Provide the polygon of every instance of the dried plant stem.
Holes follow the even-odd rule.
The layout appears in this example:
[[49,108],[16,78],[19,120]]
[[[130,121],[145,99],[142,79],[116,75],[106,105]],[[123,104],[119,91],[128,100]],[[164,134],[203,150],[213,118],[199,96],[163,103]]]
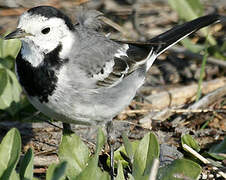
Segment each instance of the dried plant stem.
[[211,164],[211,162],[202,156],[197,152],[187,145],[186,144],[182,144],[183,148],[187,151],[189,152],[205,164],[211,165],[213,169],[214,170],[221,176],[224,178],[226,178],[226,174],[223,172],[219,170],[220,169],[216,167]]

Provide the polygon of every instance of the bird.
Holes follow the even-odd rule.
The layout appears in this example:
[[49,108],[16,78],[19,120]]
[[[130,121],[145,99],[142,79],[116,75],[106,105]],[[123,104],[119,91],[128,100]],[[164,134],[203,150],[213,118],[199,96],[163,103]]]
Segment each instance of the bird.
[[[92,10],[84,10],[77,14],[76,23],[73,23],[71,19],[58,9],[50,6],[38,6],[25,11],[19,18],[18,25],[15,31],[7,35],[4,39],[7,40],[16,38],[22,40],[22,46],[16,58],[15,69],[17,77],[23,89],[32,105],[47,116],[59,121],[66,123],[80,124],[90,126],[105,125],[107,130],[109,141],[113,139],[112,119],[124,109],[131,101],[136,94],[137,90],[141,87],[145,80],[146,73],[158,56],[182,39],[201,28],[220,21],[222,17],[218,14],[210,14],[174,27],[171,29],[151,39],[144,43],[128,41],[113,40],[99,31],[100,25],[98,18],[103,14],[98,11]],[[111,167],[113,167],[113,150],[111,147]]]

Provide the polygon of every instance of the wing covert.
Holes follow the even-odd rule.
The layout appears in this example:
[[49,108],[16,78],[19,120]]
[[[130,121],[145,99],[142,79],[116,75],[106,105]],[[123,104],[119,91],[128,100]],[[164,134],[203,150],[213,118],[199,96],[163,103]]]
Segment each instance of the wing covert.
[[[125,77],[134,71],[141,65],[146,63],[147,59],[148,55],[149,57],[150,50],[144,49],[137,46],[135,46],[131,44],[123,44],[121,48],[113,55],[112,63],[108,65],[112,65],[109,69],[109,66],[107,69],[107,63],[106,64],[101,70],[98,74],[93,75],[93,77],[97,79],[97,81],[96,85],[99,87],[111,87],[116,85],[123,80],[124,76]],[[111,69],[111,71],[105,71],[107,70]]]

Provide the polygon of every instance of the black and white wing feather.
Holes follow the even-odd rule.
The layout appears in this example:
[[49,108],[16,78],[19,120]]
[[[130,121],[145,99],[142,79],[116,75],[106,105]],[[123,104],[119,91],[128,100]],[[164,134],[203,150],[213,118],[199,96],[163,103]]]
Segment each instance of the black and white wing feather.
[[[170,47],[182,39],[186,37],[190,34],[204,27],[217,22],[221,20],[221,16],[217,14],[212,14],[210,15],[204,16],[183,24],[175,27],[151,39],[147,43],[127,42],[117,41],[113,41],[105,47],[104,45],[100,46],[99,44],[99,50],[104,51],[109,51],[109,47],[113,49],[112,51],[110,50],[111,53],[107,53],[108,55],[101,56],[93,65],[97,66],[94,68],[85,68],[90,70],[95,68],[95,71],[89,72],[92,78],[96,80],[96,88],[105,87],[110,87],[115,86],[123,80],[127,76],[135,71],[141,67],[145,73],[151,66],[156,58],[162,53]],[[105,52],[101,52],[102,55]]]
[[145,69],[146,60],[150,53],[150,50],[146,48],[140,48],[131,44],[127,44],[123,43],[125,44],[121,44],[121,46],[113,56],[113,57],[112,61],[106,63],[105,65],[98,74],[93,75],[93,77],[97,79],[97,83],[96,83],[98,87],[111,87],[116,85],[122,81],[124,77],[125,77],[131,73],[132,73],[137,69],[141,67],[143,64]]

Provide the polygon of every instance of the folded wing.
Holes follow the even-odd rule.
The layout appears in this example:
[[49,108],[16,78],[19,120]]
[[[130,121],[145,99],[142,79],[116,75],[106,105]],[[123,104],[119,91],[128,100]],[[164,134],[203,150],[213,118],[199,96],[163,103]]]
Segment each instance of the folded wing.
[[116,85],[122,81],[124,77],[125,77],[139,68],[144,68],[147,70],[150,68],[154,61],[159,55],[182,39],[186,37],[192,33],[204,27],[209,25],[220,21],[221,16],[217,14],[210,14],[212,15],[207,15],[185,23],[181,25],[176,26],[173,28],[147,41],[147,43],[128,42],[122,41],[116,41],[120,46],[113,55],[111,61],[107,61],[100,69],[98,73],[91,75],[97,80],[96,87],[111,87]]

